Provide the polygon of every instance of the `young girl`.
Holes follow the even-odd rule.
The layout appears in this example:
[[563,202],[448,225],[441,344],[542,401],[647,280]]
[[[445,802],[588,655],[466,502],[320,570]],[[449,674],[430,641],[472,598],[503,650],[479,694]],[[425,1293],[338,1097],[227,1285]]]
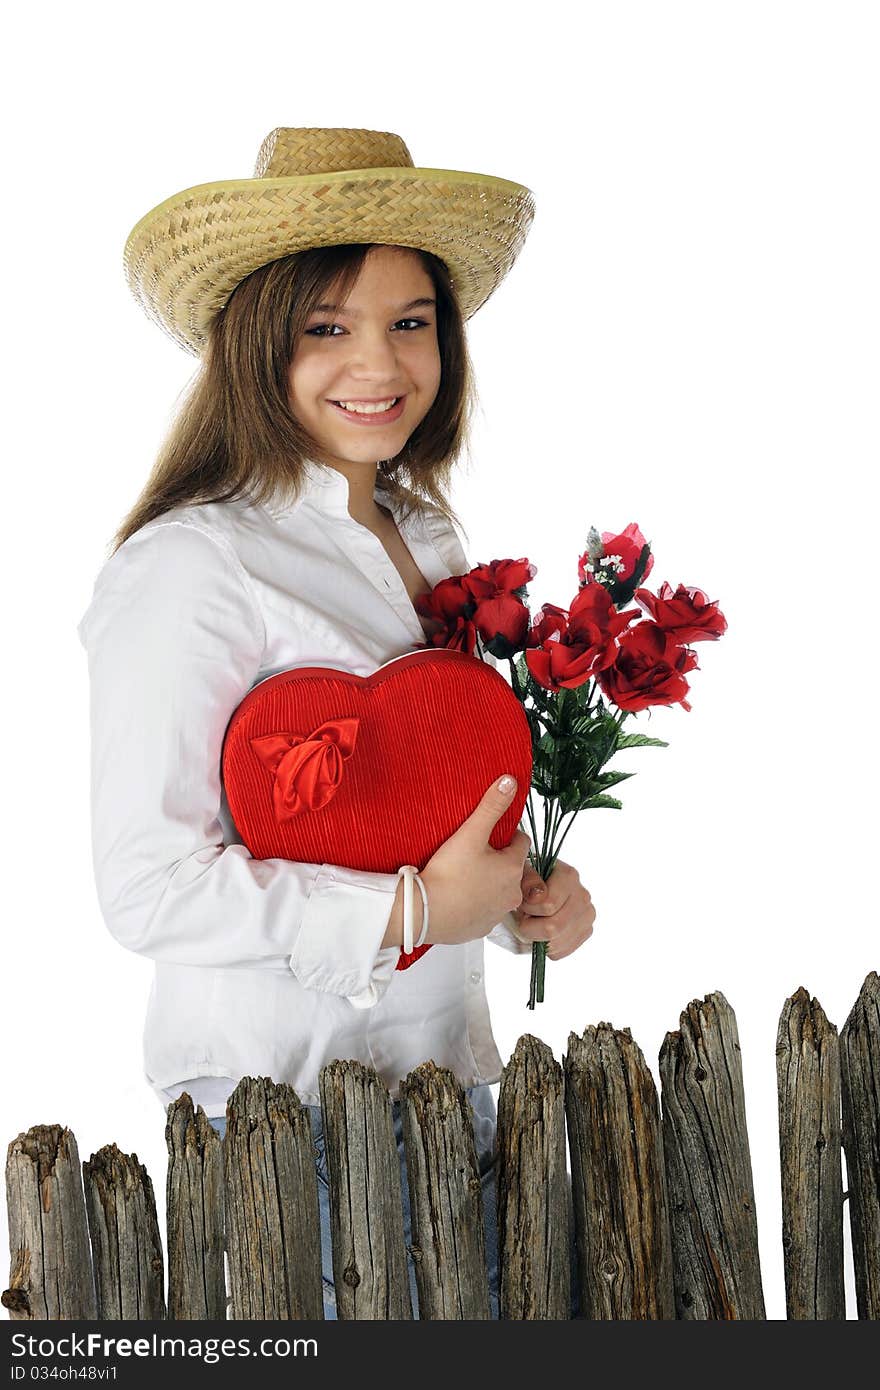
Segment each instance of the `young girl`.
[[[495,1109],[490,1086],[502,1072],[483,984],[483,938],[525,955],[535,940],[548,940],[551,960],[570,954],[590,935],[595,912],[574,868],[559,862],[545,886],[527,863],[529,839],[520,829],[507,849],[492,850],[488,837],[515,792],[510,778],[488,787],[471,815],[423,869],[429,950],[407,970],[396,970],[403,936],[403,884],[399,876],[251,856],[233,826],[220,777],[221,747],[229,718],[253,685],[294,666],[336,666],[365,675],[431,637],[412,601],[446,576],[468,570],[444,488],[465,442],[473,392],[463,322],[488,298],[518,254],[533,215],[529,190],[501,179],[415,167],[399,137],[372,131],[278,129],[264,140],[253,179],[203,185],[169,199],[138,222],[125,247],[128,282],[151,317],[202,363],[140,499],[119,530],[78,631],[90,658],[93,858],[99,902],[109,930],[120,943],[156,962],[144,1033],[146,1077],[165,1107],[185,1090],[223,1134],[226,1099],[245,1074],[289,1082],[310,1109],[316,1144],[324,1243],[325,1316],[335,1318],[328,1194],[318,1090],[319,1069],[333,1058],[356,1058],[376,1069],[389,1087],[401,1160],[407,1244],[411,1243],[398,1084],[428,1057],[456,1073],[472,1104],[483,1190],[492,1313],[498,1317],[494,1173]],[[423,931],[422,896],[415,892],[415,940]]]

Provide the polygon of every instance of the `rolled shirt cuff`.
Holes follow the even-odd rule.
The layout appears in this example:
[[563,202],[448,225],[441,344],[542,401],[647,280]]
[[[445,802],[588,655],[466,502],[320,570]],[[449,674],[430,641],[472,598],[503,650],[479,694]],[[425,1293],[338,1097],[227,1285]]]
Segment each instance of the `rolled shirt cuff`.
[[359,1008],[373,1007],[386,991],[397,966],[401,948],[381,946],[393,907],[399,880],[397,875],[359,871],[323,864],[311,888],[289,964],[291,969],[305,988],[340,995]]
[[512,912],[508,912],[499,924],[495,926],[486,938],[514,954],[523,954],[531,951],[533,943],[521,937],[516,930],[516,920]]

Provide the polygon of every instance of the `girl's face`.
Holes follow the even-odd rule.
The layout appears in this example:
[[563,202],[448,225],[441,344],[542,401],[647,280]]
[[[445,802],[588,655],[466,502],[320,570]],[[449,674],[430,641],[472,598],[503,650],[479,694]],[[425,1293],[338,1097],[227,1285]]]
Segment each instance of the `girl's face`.
[[430,409],[439,388],[441,373],[434,285],[419,256],[409,249],[377,246],[368,251],[359,276],[344,304],[320,304],[307,322],[288,371],[289,399],[294,415],[316,443],[319,460],[333,466],[376,463],[396,456]]

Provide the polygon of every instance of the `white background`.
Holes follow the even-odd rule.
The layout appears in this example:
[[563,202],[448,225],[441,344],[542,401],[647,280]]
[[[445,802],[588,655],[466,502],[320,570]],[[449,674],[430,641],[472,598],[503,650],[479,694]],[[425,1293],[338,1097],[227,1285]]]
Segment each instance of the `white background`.
[[588,526],[617,531],[635,519],[655,548],[652,588],[664,579],[704,587],[730,621],[722,642],[699,644],[689,714],[676,706],[627,722],[671,743],[621,755],[615,764],[640,774],[621,787],[624,810],[585,812],[565,844],[599,912],[592,941],[548,970],[546,1004],[527,1010],[529,961],[487,945],[488,992],[503,1060],[523,1032],[537,1033],[561,1061],[570,1033],[602,1020],[631,1029],[656,1077],[658,1048],[688,1002],[720,989],[737,1011],[768,1317],[784,1318],[774,1044],[784,999],[804,984],[840,1028],[869,969],[878,967],[875,889],[876,512],[878,327],[877,8],[844,3],[487,4],[294,6],[252,3],[53,7],[13,21],[5,97],[4,309],[7,377],[4,565],[6,658],[2,1133],[6,1143],[35,1122],[70,1125],[83,1159],[111,1140],[145,1162],[164,1208],[164,1116],[141,1073],[141,1025],[153,966],[110,939],[98,912],[90,864],[86,658],[75,632],[115,528],[139,492],[194,362],[148,321],[125,288],[121,253],[128,230],[154,204],[195,183],[250,176],[261,140],[276,125],[373,127],[402,134],[417,165],[486,172],[523,182],[535,192],[538,216],[518,264],[469,329],[481,400],[472,455],[453,492],[473,560],[526,554],[538,567],[531,601],[570,602]]

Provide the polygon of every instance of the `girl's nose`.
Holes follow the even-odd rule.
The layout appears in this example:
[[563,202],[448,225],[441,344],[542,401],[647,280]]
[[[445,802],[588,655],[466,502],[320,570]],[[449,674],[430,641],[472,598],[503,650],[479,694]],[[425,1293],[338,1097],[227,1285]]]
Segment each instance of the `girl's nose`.
[[353,341],[348,367],[359,375],[387,376],[397,370],[397,354],[395,345],[384,331],[360,335]]

